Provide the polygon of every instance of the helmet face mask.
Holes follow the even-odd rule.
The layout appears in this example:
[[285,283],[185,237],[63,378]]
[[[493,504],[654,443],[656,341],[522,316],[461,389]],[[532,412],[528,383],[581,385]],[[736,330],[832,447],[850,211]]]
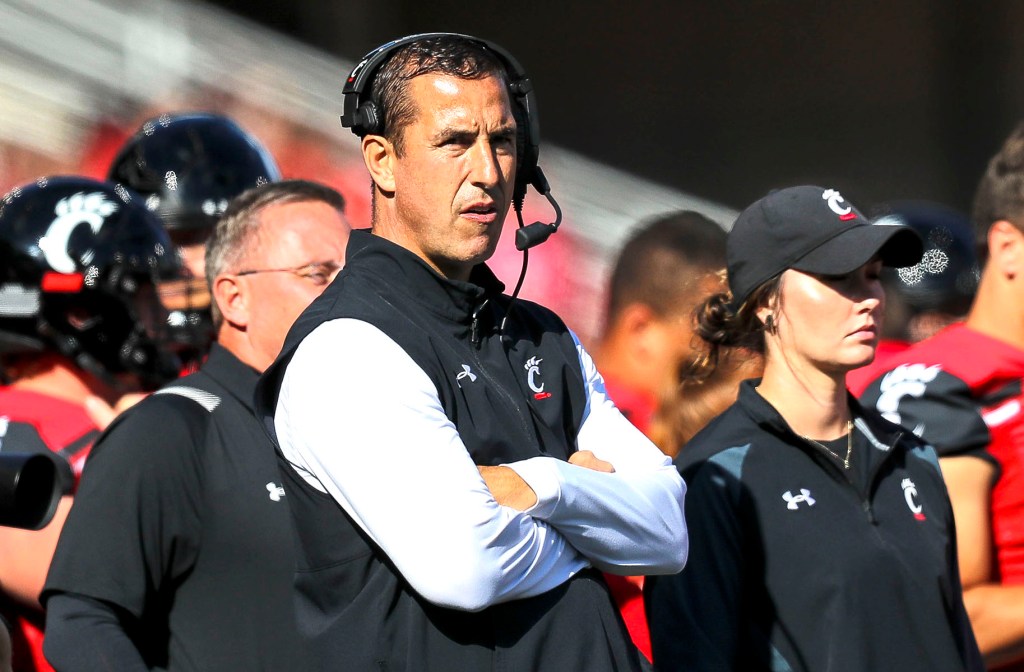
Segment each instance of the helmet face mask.
[[131,373],[144,387],[151,388],[173,379],[181,369],[174,342],[166,338],[167,327],[173,320],[173,312],[159,302],[157,288],[164,282],[179,281],[182,276],[177,254],[159,221],[125,190],[106,183],[77,178],[47,178],[11,191],[0,205],[0,353],[9,354],[51,351],[63,355],[101,379],[112,381]]

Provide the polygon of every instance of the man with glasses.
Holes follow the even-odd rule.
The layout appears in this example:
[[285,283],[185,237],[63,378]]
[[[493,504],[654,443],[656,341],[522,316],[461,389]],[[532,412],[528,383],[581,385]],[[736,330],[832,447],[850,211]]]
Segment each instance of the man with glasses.
[[218,338],[203,369],[164,388],[119,417],[95,447],[43,592],[49,610],[45,653],[57,670],[210,670],[301,669],[290,593],[294,563],[287,508],[273,448],[253,414],[252,399],[258,375],[274,360],[293,321],[342,268],[349,231],[341,195],[326,187],[303,181],[283,181],[248,190],[232,202],[207,243],[206,268]]
[[[160,114],[143,122],[134,135],[123,144],[108,169],[107,180],[120,184],[138,196],[136,200],[159,217],[181,259],[187,277],[178,283],[180,309],[186,318],[170,325],[184,364],[183,375],[197,370],[217,333],[211,319],[211,300],[206,291],[204,264],[205,245],[229,201],[248,189],[281,179],[279,170],[273,158],[260,141],[227,116],[205,112]],[[86,408],[98,426],[105,427],[122,411],[140,400],[140,395],[128,394],[109,405],[99,398],[92,398]]]

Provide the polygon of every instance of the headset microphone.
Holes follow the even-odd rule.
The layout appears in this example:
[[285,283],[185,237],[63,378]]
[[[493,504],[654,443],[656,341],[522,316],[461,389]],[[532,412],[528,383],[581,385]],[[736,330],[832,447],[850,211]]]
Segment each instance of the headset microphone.
[[[559,206],[551,195],[549,190],[542,191],[542,193],[555,211],[555,221],[551,223],[535,222],[529,225],[521,226],[516,232],[515,245],[518,250],[525,251],[546,241],[551,235],[557,231],[562,219],[562,214]],[[539,168],[535,169],[540,172]]]

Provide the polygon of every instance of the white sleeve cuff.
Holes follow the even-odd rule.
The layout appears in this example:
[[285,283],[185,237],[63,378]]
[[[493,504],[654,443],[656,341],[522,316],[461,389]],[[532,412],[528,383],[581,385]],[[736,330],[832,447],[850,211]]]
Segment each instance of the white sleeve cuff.
[[510,468],[518,474],[532,489],[536,495],[537,501],[534,506],[523,512],[533,517],[544,521],[553,514],[561,498],[562,480],[558,468],[558,460],[551,457],[536,457],[503,465]]

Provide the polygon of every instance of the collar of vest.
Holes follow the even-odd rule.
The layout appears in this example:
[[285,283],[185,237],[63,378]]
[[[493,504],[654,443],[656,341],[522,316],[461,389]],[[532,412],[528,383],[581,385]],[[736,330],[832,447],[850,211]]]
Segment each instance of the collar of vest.
[[367,230],[352,231],[346,252],[346,264],[343,274],[366,274],[374,277],[376,283],[390,286],[406,295],[432,312],[459,322],[469,322],[474,312],[489,299],[501,295],[505,287],[485,264],[479,264],[473,268],[468,282],[451,280],[439,274],[424,261],[408,250]]

